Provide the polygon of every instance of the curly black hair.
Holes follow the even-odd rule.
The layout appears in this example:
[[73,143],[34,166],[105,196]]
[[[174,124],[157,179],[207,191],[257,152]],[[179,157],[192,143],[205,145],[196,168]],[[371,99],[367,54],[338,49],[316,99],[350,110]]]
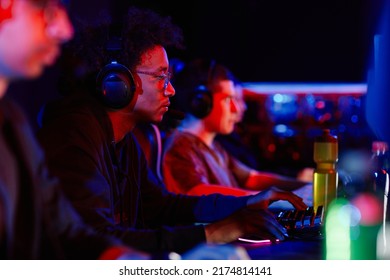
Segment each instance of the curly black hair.
[[95,76],[103,67],[114,59],[133,71],[137,65],[141,63],[141,57],[145,52],[158,45],[167,49],[171,48],[184,49],[184,42],[182,29],[173,23],[170,16],[163,16],[149,9],[131,6],[121,21],[119,21],[120,51],[115,53],[107,47],[113,32],[113,23],[117,23],[107,16],[101,15],[99,24],[87,24],[80,20],[74,20],[75,32],[74,39],[64,46],[63,53],[60,62],[62,74],[59,83],[61,93],[68,94],[68,91],[80,90],[80,84],[91,83]]

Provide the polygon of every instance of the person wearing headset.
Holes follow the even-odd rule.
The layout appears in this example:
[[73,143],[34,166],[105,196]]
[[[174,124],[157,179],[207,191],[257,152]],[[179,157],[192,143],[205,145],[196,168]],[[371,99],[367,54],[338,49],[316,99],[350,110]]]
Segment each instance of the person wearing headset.
[[266,238],[284,240],[286,231],[266,209],[270,202],[276,200],[288,200],[299,210],[307,207],[297,195],[281,190],[270,190],[261,194],[240,197],[226,196],[216,194],[202,197],[179,195],[168,192],[148,167],[145,157],[132,132],[137,124],[145,122],[159,123],[169,109],[171,97],[176,93],[170,81],[169,64],[167,48],[181,48],[183,40],[181,29],[172,23],[169,16],[164,17],[150,10],[130,6],[120,29],[120,40],[115,40],[117,47],[111,48],[109,32],[110,26],[105,24],[83,30],[68,47],[72,58],[78,57],[76,64],[65,58],[64,63],[71,63],[73,87],[66,83],[68,96],[45,106],[43,124],[39,132],[41,142],[47,153],[50,170],[65,182],[63,189],[84,220],[98,231],[119,237],[128,245],[145,252],[172,251],[180,253],[202,243],[213,244],[230,243],[245,234],[257,232]]
[[241,196],[256,193],[271,187],[293,191],[307,184],[309,182],[268,172],[262,172],[249,167],[233,156],[215,139],[217,135],[231,134],[237,122],[241,120],[245,108],[240,101],[237,90],[237,82],[231,71],[221,64],[204,59],[193,59],[175,76],[175,85],[178,92],[175,103],[178,109],[186,113],[186,117],[166,141],[163,162],[163,177],[168,190],[176,193],[196,195],[219,193]]
[[73,37],[73,29],[66,8],[59,0],[0,0],[0,259],[16,260],[45,259],[141,259],[148,258],[148,254],[132,249],[116,238],[99,234],[85,224],[61,191],[59,181],[48,174],[43,152],[33,134],[32,129],[22,109],[10,96],[6,96],[8,86],[13,82],[22,79],[31,79],[39,77],[47,66],[52,65],[60,54],[60,45]]
[[247,109],[247,105],[244,94],[244,89],[242,83],[236,79],[234,86],[235,95],[234,99],[237,109],[237,118],[235,126],[232,132],[228,134],[217,134],[215,140],[219,142],[223,147],[226,151],[246,165],[254,169],[259,169],[260,165],[259,160],[256,155],[257,152],[248,144],[243,142],[243,135],[247,129],[246,126],[246,120],[244,119],[245,113]]

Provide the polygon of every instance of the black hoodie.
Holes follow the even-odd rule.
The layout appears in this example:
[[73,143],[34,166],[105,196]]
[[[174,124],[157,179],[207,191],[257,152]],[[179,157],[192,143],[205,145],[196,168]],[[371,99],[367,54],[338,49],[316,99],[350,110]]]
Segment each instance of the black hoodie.
[[91,228],[86,226],[65,197],[59,187],[59,181],[55,178],[48,175],[48,171],[44,161],[44,155],[34,136],[25,116],[17,104],[4,97],[0,102],[0,259],[98,259],[103,252],[113,246],[117,246],[123,244],[118,240],[98,234]]

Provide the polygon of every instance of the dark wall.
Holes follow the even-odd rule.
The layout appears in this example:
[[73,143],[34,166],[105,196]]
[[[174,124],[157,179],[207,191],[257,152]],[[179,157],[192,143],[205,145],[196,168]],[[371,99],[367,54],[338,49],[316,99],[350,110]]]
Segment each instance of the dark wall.
[[[242,80],[247,81],[352,81],[360,82],[366,79],[367,54],[372,43],[371,37],[377,7],[382,0],[315,0],[237,0],[233,1],[221,0],[174,1],[142,0],[120,1],[124,5],[135,5],[153,9],[165,15],[170,15],[175,23],[183,28],[187,49],[185,53],[170,53],[171,56],[191,57],[196,55],[216,58],[231,67]],[[93,5],[80,1],[72,1],[72,12],[82,15],[93,20],[99,16],[101,9],[107,11],[112,1],[99,0],[93,2]]]
[[[229,1],[225,0],[171,1],[122,0],[122,4],[143,6],[153,9],[164,15],[170,15],[175,23],[183,28],[187,49],[183,52],[169,53],[170,57],[188,58],[196,56],[213,57],[229,66],[240,79],[245,82],[281,81],[322,82],[364,82],[366,78],[367,59],[372,43],[371,35],[375,26],[375,17],[378,12],[380,0],[330,0],[324,1],[292,0],[245,0]],[[38,80],[18,83],[10,88],[14,96],[20,101],[34,121],[39,108],[47,100],[57,96],[56,81],[57,70],[55,67],[46,71],[45,75]],[[112,0],[96,0],[92,1],[70,1],[70,11],[73,16],[80,16],[91,21],[97,21],[101,14],[109,11]],[[29,95],[23,93],[29,91]]]
[[200,0],[198,1],[182,1],[178,4],[173,1],[129,1],[133,3],[154,8],[164,13],[170,14],[179,25],[183,27],[188,49],[188,55],[212,56],[228,64],[242,80],[249,81],[364,81],[366,74],[366,58],[368,49],[371,44],[370,38],[374,1],[360,0],[295,1],[287,0],[248,0],[232,1],[220,0],[212,1]]

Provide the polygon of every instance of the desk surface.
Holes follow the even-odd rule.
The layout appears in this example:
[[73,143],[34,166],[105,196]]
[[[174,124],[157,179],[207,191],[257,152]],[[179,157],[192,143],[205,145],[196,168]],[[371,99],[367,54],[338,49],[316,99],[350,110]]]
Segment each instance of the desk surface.
[[323,259],[323,240],[288,240],[272,244],[254,244],[250,243],[238,242],[237,245],[244,247],[247,251],[252,260],[319,260]]

